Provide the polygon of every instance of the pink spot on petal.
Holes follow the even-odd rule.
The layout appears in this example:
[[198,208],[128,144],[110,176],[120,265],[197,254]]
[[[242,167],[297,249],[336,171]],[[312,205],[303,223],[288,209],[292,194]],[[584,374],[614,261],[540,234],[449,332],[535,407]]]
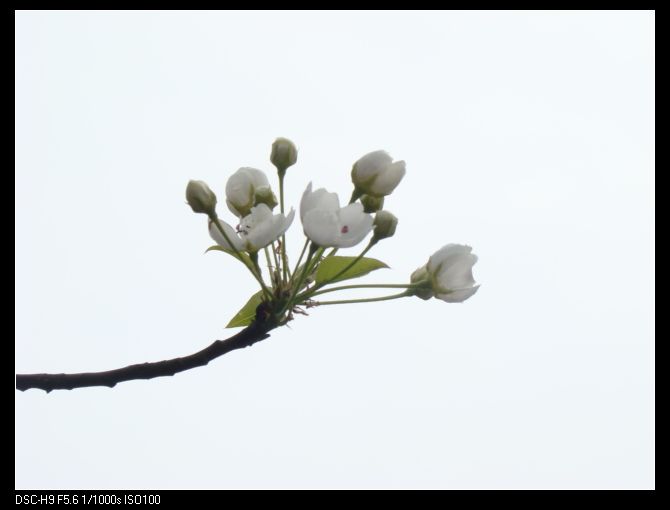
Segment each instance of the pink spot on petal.
[[349,229],[346,225],[341,228],[341,233],[344,234],[348,233]]

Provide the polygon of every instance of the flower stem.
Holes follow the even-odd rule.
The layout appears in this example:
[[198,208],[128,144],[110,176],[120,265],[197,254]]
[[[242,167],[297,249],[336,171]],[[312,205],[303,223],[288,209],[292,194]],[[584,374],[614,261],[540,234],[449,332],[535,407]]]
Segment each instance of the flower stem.
[[369,298],[346,300],[322,301],[313,303],[312,307],[313,306],[318,306],[340,304],[367,303],[370,302],[385,301],[390,300],[397,299],[408,296],[407,291],[401,293],[385,296],[373,298]]
[[271,246],[272,246],[273,257],[275,262],[275,266],[277,269],[278,272],[281,266],[278,254],[278,246],[273,242]]
[[307,258],[303,267],[303,271],[299,275],[295,272],[295,280],[291,295],[280,313],[280,315],[292,307],[296,297],[300,290],[306,278],[311,273],[312,261],[314,259],[318,262],[325,249],[318,247],[312,243],[309,250]]
[[312,289],[312,293],[313,292],[323,287],[336,280],[350,269],[364,257],[364,255],[377,243],[371,240],[363,251],[349,264],[329,280],[317,285]]
[[417,284],[359,284],[355,285],[346,285],[322,290],[315,292],[310,292],[310,291],[298,296],[298,302],[300,302],[306,298],[342,290],[369,288],[394,288],[411,289],[417,287]]
[[237,258],[243,261],[242,255],[237,249],[223,228],[217,215],[215,213],[209,216],[211,221],[215,224],[217,228],[224,238]]
[[[265,284],[260,274],[260,269],[257,273],[253,266],[249,264],[250,257],[244,258],[242,254],[231,241],[223,228],[217,215],[214,213],[209,216],[211,221],[215,224],[217,228],[224,238],[233,252],[236,258],[242,262],[249,270],[260,285],[267,297],[271,300],[274,297]],[[256,264],[257,266],[257,259]]]
[[[323,251],[323,248],[315,248],[315,244],[312,244],[309,250],[307,258],[303,266],[303,270],[300,274],[300,277],[296,279],[294,291],[292,295],[293,300],[310,272],[312,264],[311,263],[314,258],[318,259]],[[318,256],[314,257],[315,253]]]
[[308,237],[306,239],[299,257],[295,267],[293,271],[293,274],[297,274],[300,264],[309,244],[310,241]]
[[[282,268],[283,280],[285,283],[288,282],[289,276],[289,272],[287,255],[286,246],[286,239],[285,234],[282,234],[281,239],[281,244],[280,255],[282,263]],[[284,173],[279,171],[279,182],[280,204],[280,211],[283,216],[285,211],[284,200]]]
[[265,256],[268,269],[268,271],[270,274],[272,286],[274,289],[275,285],[275,279],[273,276],[273,268],[270,257],[268,248],[267,245],[264,249]]
[[265,283],[262,277],[262,273],[258,261],[258,251],[249,254],[249,257],[252,262],[255,269],[254,273],[257,279],[261,286],[264,293],[272,300],[273,295]]
[[284,188],[283,184],[284,180],[284,175],[280,173],[279,178],[279,182],[280,202],[280,211],[283,215],[284,211]]

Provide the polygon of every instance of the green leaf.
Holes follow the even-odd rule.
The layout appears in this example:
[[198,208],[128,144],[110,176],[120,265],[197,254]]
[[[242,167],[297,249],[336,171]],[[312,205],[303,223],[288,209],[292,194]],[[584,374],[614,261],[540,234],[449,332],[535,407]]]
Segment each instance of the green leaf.
[[[338,276],[337,275],[354,261],[356,257],[332,256],[324,259],[319,265],[317,269],[315,278],[316,284],[330,283],[360,277],[380,268],[389,268],[386,264],[379,260],[371,258],[362,258],[342,274]],[[333,279],[336,275],[337,279]]]
[[256,316],[256,310],[262,301],[263,291],[259,291],[250,297],[248,301],[230,321],[225,328],[242,327],[251,324]]
[[[237,256],[234,251],[223,247],[219,245],[214,245],[206,249],[205,253],[212,251],[218,251],[226,253],[232,256],[237,259]],[[247,253],[241,251],[240,254],[244,260],[247,265],[252,264],[251,260]]]

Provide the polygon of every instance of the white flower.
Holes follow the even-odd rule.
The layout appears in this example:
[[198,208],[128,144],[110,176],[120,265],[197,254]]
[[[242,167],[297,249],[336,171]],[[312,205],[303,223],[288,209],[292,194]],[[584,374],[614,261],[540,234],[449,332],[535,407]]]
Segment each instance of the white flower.
[[389,154],[384,151],[380,150],[367,154],[359,159],[354,165],[352,169],[352,180],[357,190],[362,193],[377,197],[388,195],[395,189],[405,175],[405,161],[399,161],[394,162]]
[[226,202],[232,213],[239,217],[246,217],[250,212],[252,207],[262,202],[272,208],[277,205],[276,198],[272,192],[270,186],[267,176],[260,170],[254,168],[244,167],[237,170],[228,180],[226,186]]
[[416,270],[411,277],[411,283],[426,282],[426,286],[415,290],[415,294],[423,299],[428,299],[434,296],[447,302],[462,302],[475,294],[479,287],[474,280],[471,269],[478,259],[476,255],[471,253],[472,247],[456,244],[448,244],[432,255],[426,265]]
[[213,222],[209,221],[209,234],[221,247],[231,250],[254,252],[267,246],[280,237],[289,228],[294,218],[295,212],[292,208],[286,217],[282,214],[273,215],[269,207],[263,203],[251,208],[251,213],[242,219],[237,230],[225,222],[219,220],[221,225],[232,245],[228,243],[217,227]]
[[312,192],[312,183],[310,182],[302,197],[300,207],[300,213],[305,235],[318,246],[325,247],[336,247],[341,248],[355,246],[371,231],[373,223],[372,216],[363,212],[363,206],[359,203],[350,204],[340,209],[339,199],[336,193],[330,193],[322,188]]

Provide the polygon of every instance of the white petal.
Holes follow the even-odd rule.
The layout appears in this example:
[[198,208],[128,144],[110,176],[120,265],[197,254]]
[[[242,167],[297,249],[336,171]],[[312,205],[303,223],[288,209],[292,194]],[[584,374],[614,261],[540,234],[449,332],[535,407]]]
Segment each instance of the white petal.
[[445,261],[449,257],[462,255],[471,253],[472,249],[470,246],[457,244],[448,244],[444,246],[430,257],[427,266],[428,270],[431,274],[435,274],[439,268]]
[[252,214],[245,218],[243,222],[242,228],[245,232],[243,236],[246,242],[246,248],[250,251],[255,251],[268,245],[281,236],[290,226],[295,216],[295,212],[292,208],[287,217],[282,214],[278,214],[273,216],[269,208],[265,204],[261,204],[252,209]]
[[342,233],[335,246],[338,247],[345,248],[354,246],[360,243],[372,229],[372,217],[353,226],[350,226],[348,232]]
[[337,213],[330,211],[318,209],[314,209],[307,212],[303,219],[303,227],[305,235],[318,246],[327,247],[335,246],[340,234],[339,231],[339,223]]
[[226,222],[219,220],[220,223],[224,231],[230,240],[234,245],[234,247],[229,244],[214,223],[214,222],[209,221],[209,234],[216,243],[227,249],[240,251],[244,249],[244,244],[234,229]]
[[231,211],[238,216],[240,216],[240,211],[244,211],[253,205],[254,190],[251,180],[244,169],[240,169],[228,179],[226,186],[227,205]]
[[331,192],[327,192],[327,190],[323,188],[318,188],[314,193],[314,199],[317,205],[315,206],[319,209],[334,212],[340,209],[340,205],[339,198],[337,193]]
[[284,223],[281,232],[281,234],[285,233],[291,225],[294,219],[295,215],[295,209],[291,208],[288,214],[284,219]]
[[235,198],[239,194],[245,195],[245,196],[251,192],[252,183],[250,178],[245,171],[241,168],[230,176],[226,184],[226,196]]
[[241,220],[240,225],[242,231],[247,231],[264,222],[270,221],[273,215],[271,209],[265,204],[260,204],[250,209],[250,214],[246,216]]
[[339,227],[340,235],[336,245],[339,247],[350,247],[355,245],[362,241],[365,236],[372,230],[373,222],[374,221],[372,216],[363,212],[363,206],[359,203],[355,203],[342,208],[339,213]]
[[465,289],[457,290],[449,293],[443,294],[437,294],[436,297],[446,302],[455,303],[464,301],[476,293],[479,287],[478,285],[473,287]]
[[256,168],[244,167],[237,170],[227,181],[226,188],[227,205],[232,212],[239,217],[248,214],[249,210],[254,204],[255,192],[257,188],[269,188],[269,182],[265,174]]
[[377,175],[385,170],[386,167],[392,163],[392,158],[388,153],[382,150],[378,150],[367,154],[360,158],[354,165],[352,172],[352,177],[355,183],[358,184],[369,181]]
[[312,185],[311,181],[307,186],[301,198],[300,207],[300,213],[301,221],[303,221],[305,216],[307,212],[313,209],[316,203],[313,198]]
[[280,234],[277,233],[278,229],[277,223],[281,222],[282,220],[278,218],[272,218],[267,221],[261,223],[257,225],[252,229],[248,230],[246,235],[242,234],[246,242],[246,249],[249,251],[256,251],[268,245],[278,238]]
[[318,189],[312,193],[312,183],[310,182],[302,196],[300,207],[301,220],[305,218],[306,213],[314,209],[320,209],[328,211],[337,211],[339,208],[339,199],[337,193],[330,193],[323,188]]
[[374,181],[370,185],[370,190],[372,194],[380,196],[390,195],[398,185],[406,173],[405,165],[405,161],[398,161],[386,167],[385,171],[380,173]]
[[437,274],[437,280],[442,289],[454,290],[469,288],[476,284],[472,272],[472,266],[476,263],[477,259],[476,255],[472,254],[468,254],[450,258],[442,267],[442,271]]
[[270,187],[269,180],[264,172],[255,168],[247,167],[243,167],[238,171],[243,171],[248,177],[251,183],[254,188],[265,187]]
[[240,215],[239,211],[237,209],[234,204],[227,199],[226,200],[226,204],[228,208],[234,215],[239,217]]
[[264,246],[277,239],[288,230],[295,216],[295,212],[292,208],[288,215],[279,214],[275,215],[271,220],[271,240],[264,245]]
[[361,217],[366,216],[371,216],[363,212],[363,205],[357,201],[356,203],[350,204],[344,207],[339,210],[339,216],[340,222],[344,224],[353,223],[359,221]]

